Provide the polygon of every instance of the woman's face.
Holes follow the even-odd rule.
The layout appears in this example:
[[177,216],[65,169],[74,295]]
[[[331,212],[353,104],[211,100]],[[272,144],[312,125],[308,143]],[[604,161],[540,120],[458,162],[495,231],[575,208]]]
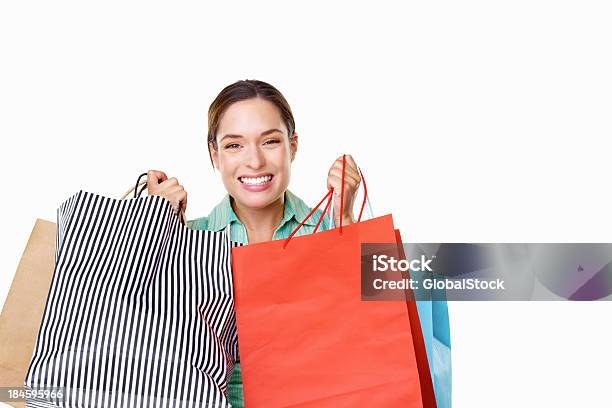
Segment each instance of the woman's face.
[[255,98],[233,103],[222,115],[216,137],[218,150],[211,147],[212,158],[216,168],[220,171],[225,188],[240,206],[260,209],[268,206],[281,198],[289,184],[292,163],[297,149],[297,134],[290,141],[284,123],[276,106],[270,102],[260,98]]

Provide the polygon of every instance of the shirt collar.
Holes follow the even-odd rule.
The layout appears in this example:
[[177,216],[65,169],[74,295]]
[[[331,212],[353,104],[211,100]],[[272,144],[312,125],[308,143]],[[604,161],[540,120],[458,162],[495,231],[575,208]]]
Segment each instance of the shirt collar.
[[[208,217],[208,229],[214,231],[221,231],[228,225],[234,222],[241,223],[232,208],[229,194],[227,194],[218,205],[214,207]],[[282,228],[285,224],[293,219],[298,223],[305,219],[311,210],[303,201],[288,190],[285,191],[284,210],[283,217],[278,228]],[[317,214],[313,214],[305,223],[305,225],[315,226],[318,220]]]
[[214,231],[220,231],[224,229],[228,225],[235,221],[239,223],[239,221],[231,206],[230,197],[227,193],[218,205],[216,205],[208,216],[208,229]]
[[[311,211],[311,208],[307,206],[305,202],[290,191],[286,189],[285,196],[285,206],[284,215],[281,226],[292,218],[294,218],[299,225],[308,215]],[[314,214],[306,220],[305,225],[315,226],[318,221],[319,214]]]

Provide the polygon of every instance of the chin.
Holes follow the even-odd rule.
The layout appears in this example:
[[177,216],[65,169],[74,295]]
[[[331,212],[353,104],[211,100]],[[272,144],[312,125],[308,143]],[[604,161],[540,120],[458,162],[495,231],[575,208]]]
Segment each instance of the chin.
[[280,198],[283,193],[274,194],[271,192],[260,193],[254,192],[241,192],[241,194],[235,195],[234,198],[236,200],[243,206],[249,208],[257,209],[261,209],[266,207],[270,205]]

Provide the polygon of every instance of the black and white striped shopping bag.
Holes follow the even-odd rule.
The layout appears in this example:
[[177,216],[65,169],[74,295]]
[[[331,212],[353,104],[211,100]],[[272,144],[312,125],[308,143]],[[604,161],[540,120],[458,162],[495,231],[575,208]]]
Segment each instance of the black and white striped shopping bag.
[[[180,223],[169,201],[158,196],[119,200],[81,191],[62,204],[58,211],[56,265],[40,329],[25,383],[26,389],[40,397],[27,400],[27,406],[106,407],[124,406],[135,407],[166,406],[229,407],[226,397],[228,379],[236,359],[237,349],[231,268],[231,246],[229,230],[217,232],[191,230]],[[60,391],[61,398],[45,398],[49,391]]]

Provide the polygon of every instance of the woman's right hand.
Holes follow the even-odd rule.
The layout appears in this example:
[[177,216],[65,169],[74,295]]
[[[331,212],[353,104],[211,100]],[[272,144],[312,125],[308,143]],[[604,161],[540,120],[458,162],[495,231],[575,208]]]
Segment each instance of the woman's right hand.
[[155,170],[149,170],[147,174],[147,189],[149,195],[154,195],[161,196],[170,201],[175,211],[178,212],[180,206],[185,212],[187,204],[187,193],[182,185],[180,185],[177,179],[173,177],[169,179],[164,172]]

